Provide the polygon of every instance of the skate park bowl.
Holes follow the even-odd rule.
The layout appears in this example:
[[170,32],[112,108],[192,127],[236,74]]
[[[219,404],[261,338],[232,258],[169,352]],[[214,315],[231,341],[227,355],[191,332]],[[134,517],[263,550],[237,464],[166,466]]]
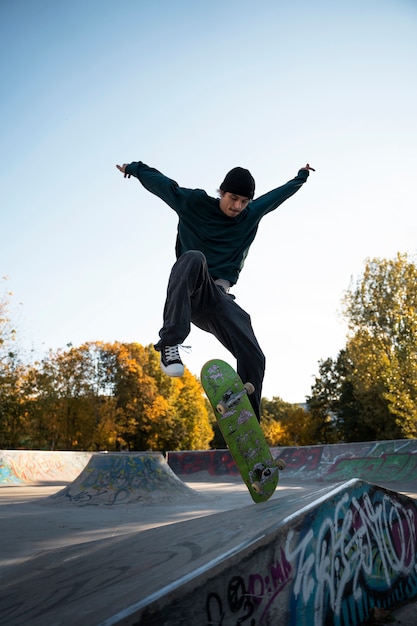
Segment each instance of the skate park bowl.
[[[128,624],[177,626],[189,624],[311,626],[357,626],[369,619],[375,609],[390,610],[417,596],[417,440],[388,441],[272,449],[273,454],[287,461],[276,492],[268,502],[254,505],[227,450],[156,453],[97,453],[22,451],[0,451],[1,538],[0,564],[1,589],[0,596],[1,623],[12,625]],[[417,612],[413,622],[400,621],[405,626],[417,625]]]

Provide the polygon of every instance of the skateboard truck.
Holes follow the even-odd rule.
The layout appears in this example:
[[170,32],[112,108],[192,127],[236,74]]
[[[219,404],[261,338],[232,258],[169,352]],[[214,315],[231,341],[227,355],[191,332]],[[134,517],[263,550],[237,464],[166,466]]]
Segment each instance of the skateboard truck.
[[253,481],[254,474],[259,480],[255,480],[250,484],[255,493],[261,494],[263,491],[263,483],[265,483],[273,473],[284,469],[286,465],[285,461],[279,458],[275,458],[272,465],[268,466],[261,464],[257,464],[250,473],[250,476]]
[[223,416],[229,409],[238,404],[241,398],[245,395],[251,395],[255,390],[254,386],[251,382],[246,382],[243,389],[237,393],[233,393],[232,390],[227,391],[223,396],[222,400],[217,403],[216,410]]

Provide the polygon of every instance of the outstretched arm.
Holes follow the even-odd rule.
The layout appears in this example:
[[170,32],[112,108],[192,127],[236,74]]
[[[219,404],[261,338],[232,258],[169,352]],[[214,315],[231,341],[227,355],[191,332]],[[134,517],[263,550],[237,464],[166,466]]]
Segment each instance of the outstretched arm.
[[279,206],[286,200],[296,193],[306,181],[309,175],[309,171],[314,171],[316,170],[307,163],[304,167],[300,168],[296,177],[283,185],[253,200],[250,205],[252,211],[255,211],[260,218],[262,217]]
[[128,178],[132,176],[138,179],[145,189],[159,197],[178,213],[186,202],[188,197],[195,190],[181,189],[175,180],[169,178],[154,168],[152,168],[140,161],[121,165],[116,165],[117,169]]

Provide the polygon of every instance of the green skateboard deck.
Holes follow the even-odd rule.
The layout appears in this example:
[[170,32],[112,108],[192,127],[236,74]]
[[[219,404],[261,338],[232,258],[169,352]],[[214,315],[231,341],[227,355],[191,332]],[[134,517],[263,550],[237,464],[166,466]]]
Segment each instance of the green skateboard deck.
[[256,502],[262,502],[268,500],[274,493],[278,483],[278,470],[285,468],[285,462],[279,459],[274,459],[253,410],[248,396],[253,390],[253,386],[249,383],[244,384],[232,367],[222,360],[215,359],[207,362],[203,367],[201,373],[201,381],[205,392],[214,410],[218,424],[232,456],[250,493],[252,499]]

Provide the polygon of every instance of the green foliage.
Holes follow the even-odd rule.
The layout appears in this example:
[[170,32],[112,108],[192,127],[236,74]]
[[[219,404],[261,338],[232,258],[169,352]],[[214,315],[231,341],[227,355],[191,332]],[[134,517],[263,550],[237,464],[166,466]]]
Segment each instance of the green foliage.
[[393,439],[417,436],[417,268],[406,256],[398,254],[394,260],[375,259],[367,261],[363,275],[348,291],[344,299],[344,311],[349,323],[349,334],[346,346],[335,361],[330,359],[320,364],[320,375],[317,379],[308,402],[310,410],[325,415],[333,416],[341,438],[347,441]]

